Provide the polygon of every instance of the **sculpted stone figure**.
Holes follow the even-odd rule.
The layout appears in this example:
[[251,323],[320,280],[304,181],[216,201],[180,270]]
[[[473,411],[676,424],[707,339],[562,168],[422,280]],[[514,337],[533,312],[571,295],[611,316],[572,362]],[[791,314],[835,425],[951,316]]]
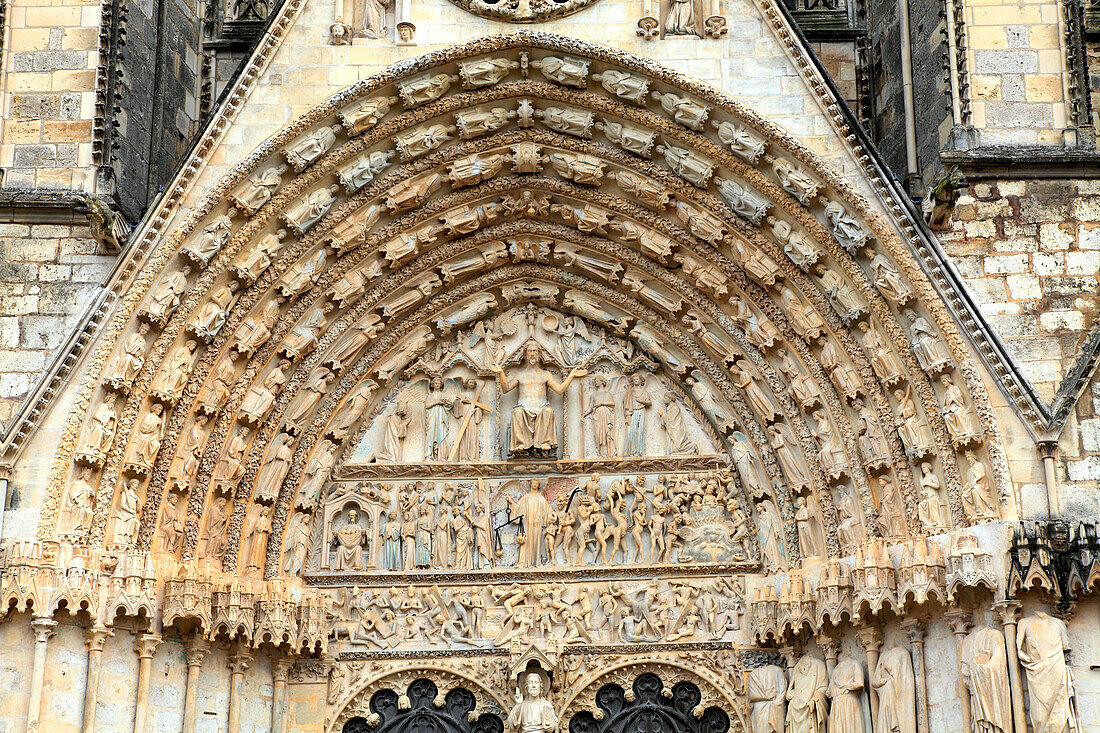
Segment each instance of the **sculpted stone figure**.
[[764,152],[767,142],[763,139],[757,136],[746,128],[733,122],[712,120],[711,124],[716,129],[719,140],[728,147],[732,152],[748,162],[755,165]]
[[735,212],[755,225],[763,219],[771,205],[770,201],[754,191],[747,184],[743,184],[731,179],[722,178],[717,180],[719,192]]
[[312,511],[336,461],[337,444],[327,439],[322,441],[311,457],[302,474],[302,482],[295,499],[295,507],[303,511]]
[[305,556],[308,546],[310,526],[306,520],[307,515],[301,512],[295,512],[288,523],[286,533],[286,544],[282,560],[282,567],[284,574],[292,577],[300,574],[304,565]]
[[121,352],[111,364],[104,378],[104,385],[119,392],[127,393],[145,363],[145,354],[148,346],[146,338],[150,326],[146,323],[141,323],[138,332],[131,334],[125,341]]
[[140,502],[138,496],[138,489],[140,485],[137,479],[132,479],[124,483],[119,495],[119,501],[115,516],[113,543],[115,547],[123,548],[131,545],[136,538],[140,528]]
[[902,277],[893,262],[883,254],[877,252],[872,248],[867,248],[864,253],[871,261],[870,265],[873,282],[883,296],[897,307],[904,307],[913,297],[913,290]]
[[203,384],[196,401],[197,410],[201,415],[212,416],[217,415],[228,400],[230,393],[230,385],[234,382],[235,374],[233,363],[230,359],[223,358],[216,363],[208,380]]
[[666,438],[666,448],[668,455],[674,456],[693,455],[698,453],[698,447],[689,439],[684,423],[683,409],[673,393],[667,392],[656,408],[663,425]]
[[131,442],[131,447],[127,462],[127,469],[136,473],[143,475],[150,471],[155,460],[163,437],[163,406],[159,403],[153,403],[138,425],[137,431]]
[[829,372],[830,378],[840,393],[850,401],[854,400],[865,392],[861,379],[851,363],[841,351],[832,339],[824,339],[820,354],[820,362]]
[[779,348],[776,353],[780,360],[780,370],[786,379],[789,386],[788,390],[791,395],[798,403],[801,408],[805,410],[811,408],[821,401],[821,395],[816,383],[809,375],[805,373],[800,365],[785,348]]
[[297,233],[302,234],[325,215],[334,204],[336,195],[340,187],[334,184],[330,186],[319,188],[308,193],[295,201],[280,215],[283,221]]
[[846,325],[858,318],[867,311],[863,301],[852,286],[834,270],[829,268],[822,264],[817,264],[814,269],[820,280],[822,288],[834,309]]
[[860,511],[852,492],[842,487],[837,504],[838,521],[837,532],[841,544],[846,548],[854,548],[865,539],[866,534],[860,516]]
[[556,515],[549,503],[541,492],[541,482],[537,479],[530,479],[527,492],[519,500],[509,498],[509,515],[521,518],[523,526],[522,540],[517,563],[518,567],[537,567],[544,564],[544,559],[547,555],[547,528]]
[[391,150],[373,151],[361,154],[338,170],[338,177],[347,192],[357,191],[367,185],[380,173],[393,164],[389,161],[395,152]]
[[646,412],[652,403],[652,398],[646,388],[644,376],[640,373],[634,373],[630,377],[628,386],[623,401],[623,408],[626,419],[627,434],[624,454],[628,456],[643,456],[646,452]]
[[234,281],[228,285],[218,288],[198,309],[188,324],[188,332],[206,343],[210,343],[220,331],[237,297],[238,284]]
[[475,60],[459,63],[459,74],[463,84],[468,89],[474,89],[496,84],[503,80],[511,70],[519,68],[520,62],[504,58],[484,58]]
[[487,180],[499,174],[504,164],[504,155],[487,155],[471,154],[448,164],[448,176],[453,188],[471,186]]
[[370,98],[345,107],[337,112],[337,116],[340,120],[343,127],[348,132],[349,136],[354,136],[375,125],[390,111],[391,107],[399,101],[395,96],[381,96]]
[[808,654],[802,656],[791,670],[790,683],[785,695],[788,702],[786,717],[786,733],[825,733],[826,727],[828,678],[825,663],[821,660]]
[[769,216],[766,220],[771,227],[772,233],[777,242],[783,245],[784,252],[788,255],[794,264],[804,271],[809,272],[813,265],[817,263],[824,254],[819,246],[785,220]]
[[963,505],[971,519],[982,520],[997,519],[999,513],[989,486],[989,480],[985,466],[972,450],[965,453],[968,477],[963,493]]
[[744,391],[749,403],[765,423],[772,423],[779,419],[781,414],[768,394],[751,373],[751,368],[746,360],[738,360],[737,365],[730,370],[733,383]]
[[382,445],[375,454],[375,461],[400,462],[404,459],[404,451],[403,444],[410,420],[405,404],[398,404],[393,411],[383,419],[383,428]]
[[275,438],[258,472],[254,492],[254,500],[273,502],[278,499],[283,481],[290,467],[294,454],[293,446],[294,440],[290,434],[281,431]]
[[938,477],[932,470],[931,463],[923,462],[920,466],[921,475],[919,482],[921,494],[921,498],[918,504],[918,518],[923,528],[930,532],[943,530],[947,528],[947,523],[939,493],[942,486]]
[[694,0],[672,0],[667,13],[664,25],[665,35],[699,35],[696,27],[695,4]]
[[372,380],[365,380],[353,389],[331,422],[329,428],[330,435],[342,441],[347,435],[350,429],[360,417],[366,414],[367,407],[377,386]]
[[592,75],[592,79],[599,82],[606,91],[620,98],[634,103],[640,106],[644,106],[650,81],[647,77],[628,73],[624,71],[611,69]]
[[787,684],[783,669],[775,665],[768,665],[752,669],[748,676],[747,693],[750,710],[750,719],[753,733],[786,733],[786,706]]
[[843,248],[852,253],[867,242],[870,236],[863,228],[842,205],[834,201],[829,201],[825,206],[824,210],[825,218],[838,242]]
[[456,437],[456,447],[454,451],[455,460],[462,462],[474,462],[480,460],[479,427],[484,415],[490,410],[489,406],[477,401],[480,393],[477,380],[467,377],[463,382],[463,392],[456,397],[450,406],[454,415],[459,421],[459,431]]
[[588,398],[588,407],[585,413],[590,422],[598,456],[602,458],[610,458],[618,455],[617,441],[616,404],[608,386],[608,379],[602,375],[595,375],[592,379],[592,391]]
[[911,387],[907,386],[904,393],[900,389],[893,391],[898,404],[896,422],[898,432],[906,451],[910,458],[918,458],[932,453],[933,440],[929,426],[919,414],[914,401],[911,396]]
[[332,566],[334,570],[343,571],[365,569],[364,552],[367,545],[367,535],[365,529],[360,523],[360,513],[355,509],[349,509],[347,515],[347,521],[340,529],[335,531],[331,540],[335,553]]
[[587,85],[589,61],[567,57],[559,57],[549,56],[531,62],[531,66],[539,70],[548,79],[562,85],[584,89]]
[[247,443],[248,429],[244,427],[239,427],[228,442],[225,452],[216,465],[212,477],[213,484],[221,491],[228,493],[237,485],[244,473],[244,459],[248,444]]
[[180,253],[185,258],[201,268],[206,266],[214,256],[218,253],[228,240],[231,234],[232,224],[231,219],[236,213],[236,209],[230,209],[229,214],[216,217],[205,227],[201,233],[181,248]]
[[541,110],[535,110],[534,117],[547,127],[561,133],[587,138],[591,136],[591,131],[594,121],[594,112],[570,107],[551,106]]
[[770,445],[774,450],[785,475],[793,486],[805,485],[810,481],[803,463],[797,441],[791,428],[784,422],[779,422],[768,427]]
[[621,123],[613,120],[605,119],[595,124],[596,129],[600,130],[608,140],[627,151],[632,152],[645,158],[649,157],[656,142],[657,134],[654,130]]
[[169,493],[161,510],[161,520],[159,540],[161,550],[168,553],[176,553],[181,546],[184,532],[184,521],[183,512],[180,507],[179,496],[174,493]]
[[336,142],[337,136],[342,129],[342,125],[337,125],[320,127],[296,139],[285,148],[283,152],[288,163],[297,171],[302,170],[328,152]]
[[497,374],[501,391],[504,395],[519,387],[518,402],[511,415],[510,451],[513,455],[534,454],[549,454],[557,448],[556,416],[548,400],[547,389],[562,395],[574,378],[585,375],[585,370],[572,369],[563,382],[559,382],[541,366],[542,356],[541,348],[536,344],[528,344],[524,351],[524,361],[513,378],[509,379],[500,365],[490,365],[490,369]]
[[[959,657],[961,678],[969,691],[972,732],[977,733],[1011,733],[1013,729],[1008,669],[1004,635],[999,631],[988,626],[980,626],[969,633],[963,641]],[[1043,729],[1036,725],[1037,730]]]
[[879,494],[878,521],[883,535],[887,537],[908,537],[905,503],[895,483],[887,474],[879,478]]
[[241,211],[250,216],[270,200],[275,191],[281,183],[282,176],[288,169],[288,165],[278,164],[258,171],[249,177],[245,183],[231,197],[233,202]]
[[207,512],[206,529],[201,545],[202,550],[199,556],[214,561],[220,560],[225,553],[227,529],[232,509],[226,496],[216,496],[211,503]]
[[690,183],[702,188],[706,188],[717,169],[717,165],[714,161],[703,157],[688,149],[669,144],[669,145],[656,145],[656,152],[664,157],[665,162],[672,171]]
[[524,690],[516,689],[514,706],[508,716],[508,725],[517,733],[557,733],[559,726],[558,718],[549,699],[545,695],[541,676],[535,672],[527,672],[524,679]]
[[938,332],[926,318],[911,311],[905,311],[906,316],[911,320],[911,336],[914,352],[921,367],[928,374],[936,374],[948,368],[951,364],[950,352],[940,338]]
[[334,308],[334,304],[326,303],[323,307],[311,309],[286,337],[280,345],[278,351],[289,359],[295,361],[312,352],[318,344],[318,338],[327,321],[327,316]]
[[813,306],[807,303],[790,287],[785,285],[780,295],[780,303],[783,310],[788,316],[794,329],[806,339],[815,340],[824,332],[826,327],[824,322]]
[[837,663],[831,675],[828,691],[831,702],[828,721],[828,733],[864,733],[864,720],[862,698],[862,693],[864,686],[864,676],[862,664],[852,659],[846,658]]
[[150,300],[144,307],[140,315],[145,320],[150,322],[159,327],[165,323],[170,315],[180,304],[182,295],[187,289],[187,277],[190,272],[190,267],[184,267],[180,270],[175,271],[166,276],[155,285],[150,296]]
[[[803,558],[824,557],[824,544],[816,509],[815,502],[804,497],[798,497],[795,501],[795,522],[797,527],[801,554]],[[792,676],[792,685],[794,680]]]
[[307,290],[317,281],[327,261],[328,251],[322,246],[305,259],[296,261],[279,280],[276,289],[284,298],[289,299],[297,298]]
[[499,129],[515,118],[516,113],[503,107],[497,107],[486,110],[482,109],[467,110],[455,114],[456,126],[462,138],[467,139],[479,136]]
[[115,399],[114,394],[108,394],[103,402],[99,403],[88,419],[81,439],[76,450],[76,461],[97,467],[102,465],[114,437],[117,426],[117,416],[114,409]]
[[244,568],[245,572],[262,574],[264,566],[268,539],[271,533],[271,517],[272,509],[257,503],[253,503],[250,509],[244,527],[240,566]]
[[318,405],[327,393],[337,376],[325,367],[320,367],[311,373],[285,414],[284,420],[288,431],[296,435],[303,431]]
[[234,352],[240,356],[249,357],[265,343],[269,340],[272,334],[272,329],[278,320],[280,312],[278,300],[272,299],[267,301],[262,310],[257,314],[247,316],[234,334]]
[[1076,733],[1080,730],[1076,707],[1076,694],[1071,672],[1065,659],[1069,646],[1065,622],[1040,611],[1019,621],[1016,640],[1019,659],[1026,673],[1030,718],[1033,730],[1048,733]]
[[902,380],[905,373],[900,361],[876,327],[867,321],[860,321],[857,327],[863,335],[861,339],[863,347],[867,353],[873,370],[878,378],[886,385],[890,386]]
[[353,365],[364,347],[374,339],[385,328],[381,317],[372,313],[349,326],[343,339],[329,354],[323,362],[335,372],[342,373]]
[[773,169],[782,188],[796,198],[801,204],[808,205],[816,197],[820,189],[820,184],[810,176],[798,167],[784,159],[776,159],[773,163]]
[[958,447],[977,441],[980,437],[979,431],[975,425],[972,415],[968,408],[962,391],[954,382],[949,375],[945,374],[940,377],[944,388],[943,399],[943,416],[953,443]]
[[439,123],[435,123],[414,129],[406,133],[394,136],[393,140],[403,160],[410,160],[430,152],[452,138],[452,134],[458,131],[456,127]]
[[424,421],[426,432],[425,442],[427,459],[437,461],[444,460],[449,452],[447,445],[447,416],[453,402],[444,393],[444,384],[442,378],[436,377],[430,380],[427,393],[424,399]]
[[272,408],[279,393],[285,385],[289,378],[288,373],[291,368],[291,362],[283,360],[267,374],[262,382],[253,384],[245,395],[238,411],[245,421],[255,425],[263,421]]
[[894,646],[882,652],[876,668],[871,675],[871,683],[878,695],[878,714],[876,718],[876,729],[900,733],[917,733],[915,701],[915,679],[910,653],[906,648]]
[[171,350],[153,380],[150,389],[151,396],[167,405],[173,405],[179,398],[190,374],[193,358],[198,347],[194,340],[189,340],[183,344],[178,345]]
[[94,510],[95,495],[96,487],[91,483],[92,473],[91,468],[83,467],[70,489],[68,523],[69,531],[76,533],[83,533],[89,529]]
[[402,101],[406,107],[411,108],[437,99],[445,94],[450,88],[451,84],[459,80],[460,77],[443,73],[421,77],[398,85],[399,93]]
[[711,109],[686,97],[669,92],[664,94],[655,91],[651,93],[651,98],[659,103],[664,111],[678,123],[697,131],[703,130]]

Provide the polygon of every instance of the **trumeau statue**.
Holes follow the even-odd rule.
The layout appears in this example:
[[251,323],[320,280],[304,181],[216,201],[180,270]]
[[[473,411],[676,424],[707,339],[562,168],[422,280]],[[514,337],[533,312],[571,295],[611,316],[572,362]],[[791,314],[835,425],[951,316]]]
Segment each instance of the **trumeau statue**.
[[559,729],[558,719],[551,703],[544,692],[542,678],[538,672],[527,672],[524,676],[522,692],[518,687],[515,693],[515,704],[508,716],[508,724],[517,733],[557,733]]

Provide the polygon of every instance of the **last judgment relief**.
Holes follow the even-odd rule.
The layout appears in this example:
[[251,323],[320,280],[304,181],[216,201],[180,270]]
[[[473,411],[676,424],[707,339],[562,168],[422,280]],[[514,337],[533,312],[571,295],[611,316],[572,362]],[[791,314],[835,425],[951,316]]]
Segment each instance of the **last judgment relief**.
[[[470,733],[822,731],[927,731],[928,671],[923,653],[927,615],[1035,586],[1035,573],[1022,568],[1013,591],[999,590],[988,531],[1015,511],[999,434],[975,361],[901,235],[851,184],[802,145],[728,98],[632,57],[550,37],[523,35],[465,47],[348,88],[266,141],[155,247],[161,268],[130,295],[99,349],[55,462],[42,539],[7,553],[6,577],[42,577],[0,586],[7,608],[93,608],[104,635],[122,618],[151,633],[183,637],[197,670],[212,643],[242,655],[271,651],[282,692],[297,687],[325,731],[424,730]],[[1017,654],[981,667],[972,660],[997,651],[984,624],[958,623],[959,669],[978,722],[1004,711],[981,678],[1022,665],[1032,698],[1062,682],[1060,619],[1032,614],[1020,621]],[[1059,699],[1029,715],[1061,715]],[[1019,606],[1001,606],[1015,631]]]

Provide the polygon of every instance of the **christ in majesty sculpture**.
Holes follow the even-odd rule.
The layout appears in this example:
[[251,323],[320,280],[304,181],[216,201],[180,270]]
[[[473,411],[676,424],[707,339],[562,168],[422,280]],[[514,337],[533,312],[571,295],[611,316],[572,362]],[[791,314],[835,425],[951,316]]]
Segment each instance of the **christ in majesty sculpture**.
[[548,389],[562,395],[574,378],[586,375],[586,370],[573,369],[562,382],[558,382],[553,375],[542,367],[542,351],[538,344],[531,343],[525,347],[523,362],[511,379],[506,375],[503,367],[496,365],[489,367],[497,374],[502,394],[519,388],[518,402],[511,414],[510,454],[514,457],[529,457],[548,458],[553,456],[557,447],[556,417],[548,398]]

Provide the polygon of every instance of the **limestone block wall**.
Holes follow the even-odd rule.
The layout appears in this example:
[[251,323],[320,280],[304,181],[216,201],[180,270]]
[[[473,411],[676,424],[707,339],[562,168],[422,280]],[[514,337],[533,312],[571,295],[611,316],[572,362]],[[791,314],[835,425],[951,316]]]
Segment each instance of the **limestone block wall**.
[[1095,325],[1100,307],[1100,283],[1095,275],[1100,271],[1100,185],[1086,180],[1017,181],[996,180],[973,183],[957,204],[952,225],[937,235],[984,311],[1044,400],[1052,399],[1067,370],[1072,366],[1085,333]]

